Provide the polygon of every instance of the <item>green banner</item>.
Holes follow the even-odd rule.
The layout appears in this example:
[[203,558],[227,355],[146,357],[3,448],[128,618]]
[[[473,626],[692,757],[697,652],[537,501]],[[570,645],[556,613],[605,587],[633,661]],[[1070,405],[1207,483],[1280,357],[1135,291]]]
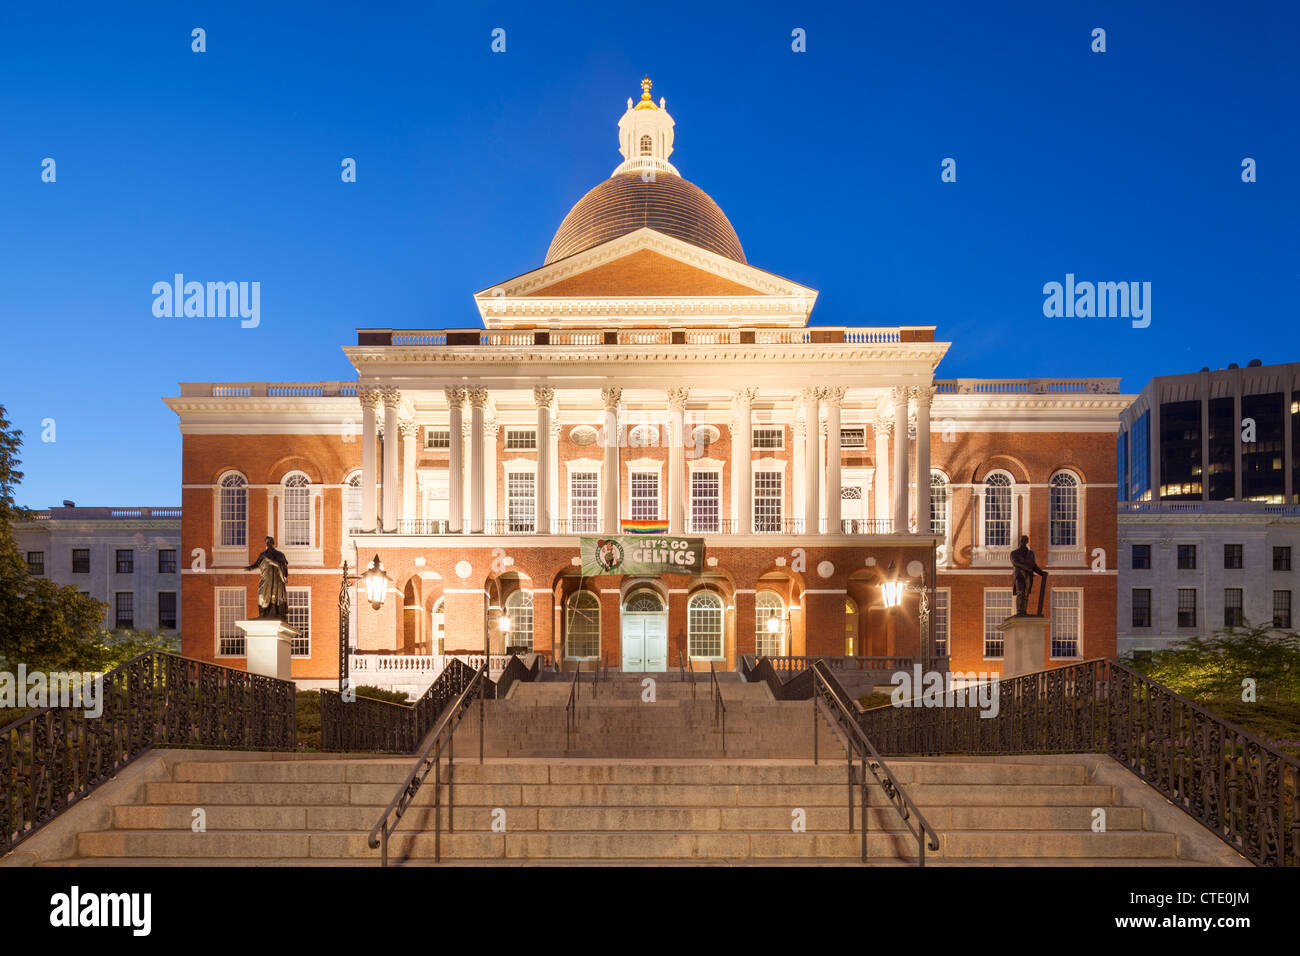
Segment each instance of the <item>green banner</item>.
[[686,574],[697,574],[702,572],[704,564],[704,539],[664,535],[620,535],[601,537],[580,537],[582,575],[589,576],[616,574],[629,574],[640,575],[669,573]]

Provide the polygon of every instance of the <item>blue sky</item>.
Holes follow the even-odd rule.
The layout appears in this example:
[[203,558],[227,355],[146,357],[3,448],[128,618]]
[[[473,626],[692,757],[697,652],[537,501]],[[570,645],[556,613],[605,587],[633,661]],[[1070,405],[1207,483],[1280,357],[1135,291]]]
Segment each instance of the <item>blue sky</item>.
[[[751,263],[821,290],[815,325],[933,324],[952,346],[940,376],[1119,376],[1135,392],[1152,376],[1236,363],[1295,361],[1300,275],[1297,7],[1294,3],[1208,4],[1117,3],[737,4],[297,4],[291,3],[6,4],[0,12],[0,399],[25,435],[22,503],[43,508],[67,497],[88,505],[178,504],[181,444],[175,417],[160,401],[183,381],[353,379],[342,350],[358,327],[477,327],[472,292],[538,266],[566,210],[618,164],[616,122],[647,71],[677,121],[674,164],[727,212]],[[154,318],[151,286],[179,272],[192,279],[261,282],[261,326],[242,330],[237,321]],[[1152,326],[1135,330],[1126,319],[1044,318],[1042,286],[1071,272],[1083,280],[1152,282]],[[358,182],[340,182],[342,158],[358,160]],[[1258,161],[1258,183],[1241,182],[1242,158]],[[192,28],[207,30],[207,53],[190,52]],[[957,159],[957,183],[939,181],[944,157]],[[1107,53],[1090,52],[1093,28],[1107,30]],[[506,29],[506,53],[491,53],[491,30]],[[791,52],[793,28],[806,30],[807,53]],[[57,182],[41,182],[43,158],[56,159]],[[55,419],[55,442],[39,440],[45,418]]]

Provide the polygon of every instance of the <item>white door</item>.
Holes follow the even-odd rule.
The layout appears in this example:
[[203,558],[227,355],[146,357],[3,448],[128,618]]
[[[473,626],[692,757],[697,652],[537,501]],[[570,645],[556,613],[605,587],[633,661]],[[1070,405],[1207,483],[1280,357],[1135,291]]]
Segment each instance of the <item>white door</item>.
[[667,670],[668,645],[667,624],[666,616],[662,615],[645,618],[645,626],[644,637],[645,670],[651,672],[663,672]]
[[645,670],[645,617],[638,615],[626,615],[622,616],[622,671],[627,672],[641,672]]
[[663,672],[667,670],[668,660],[667,620],[665,614],[623,614],[622,619],[622,671],[627,672]]

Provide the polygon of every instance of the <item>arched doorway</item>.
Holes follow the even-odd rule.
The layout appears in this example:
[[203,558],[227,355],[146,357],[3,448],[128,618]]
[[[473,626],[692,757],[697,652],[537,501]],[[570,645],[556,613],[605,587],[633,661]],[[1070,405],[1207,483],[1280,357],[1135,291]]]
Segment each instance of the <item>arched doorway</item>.
[[866,652],[859,638],[860,632],[860,620],[858,604],[853,598],[845,596],[845,646],[844,655],[849,656],[861,655]]
[[776,592],[768,590],[758,590],[755,600],[755,648],[757,657],[779,657],[788,654],[788,619],[783,601]]
[[415,579],[411,578],[406,584],[403,591],[402,624],[402,653],[410,655],[420,652],[421,633],[421,605],[416,592]]
[[639,588],[630,592],[624,602],[621,617],[621,638],[622,654],[621,669],[625,672],[664,672],[668,666],[668,619],[667,608],[659,593],[649,588]]

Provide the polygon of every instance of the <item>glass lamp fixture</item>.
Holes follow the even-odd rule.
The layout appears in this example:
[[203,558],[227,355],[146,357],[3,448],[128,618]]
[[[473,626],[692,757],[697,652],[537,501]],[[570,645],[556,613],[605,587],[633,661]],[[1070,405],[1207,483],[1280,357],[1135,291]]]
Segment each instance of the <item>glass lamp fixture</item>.
[[373,609],[379,610],[383,605],[391,579],[385,572],[376,553],[371,565],[362,576],[367,597]]

